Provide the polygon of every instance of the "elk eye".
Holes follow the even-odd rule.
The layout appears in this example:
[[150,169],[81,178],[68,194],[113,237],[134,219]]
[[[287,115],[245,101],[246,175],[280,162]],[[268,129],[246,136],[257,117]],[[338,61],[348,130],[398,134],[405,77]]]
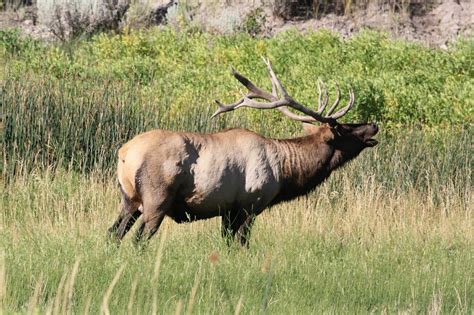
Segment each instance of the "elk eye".
[[345,129],[340,125],[336,125],[334,129],[337,136],[344,136],[346,133]]

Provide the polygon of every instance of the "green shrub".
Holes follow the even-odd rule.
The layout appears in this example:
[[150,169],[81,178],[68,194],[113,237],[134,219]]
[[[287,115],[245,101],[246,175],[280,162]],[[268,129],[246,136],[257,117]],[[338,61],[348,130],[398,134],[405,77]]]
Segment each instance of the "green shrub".
[[261,35],[264,31],[266,21],[266,17],[264,12],[262,8],[256,8],[248,13],[242,22],[242,24],[239,28],[244,32],[245,32],[254,37]]
[[[39,42],[32,39],[28,37],[23,38],[19,30],[17,29],[7,29],[1,30],[0,28],[0,56],[5,56],[1,58],[6,60],[5,61],[18,55],[25,57],[31,52],[39,48]],[[8,56],[4,55],[8,54]]]

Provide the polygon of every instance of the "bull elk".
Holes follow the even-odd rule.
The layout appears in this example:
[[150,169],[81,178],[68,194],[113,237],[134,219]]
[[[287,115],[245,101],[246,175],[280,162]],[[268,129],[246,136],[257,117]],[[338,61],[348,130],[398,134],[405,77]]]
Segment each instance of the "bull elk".
[[[271,93],[256,86],[248,79],[234,70],[232,75],[248,89],[248,93],[236,103],[225,105],[217,101],[218,109],[211,117],[243,107],[262,109],[277,109],[291,119],[304,123],[305,136],[289,139],[275,139],[267,138],[246,129],[234,129],[208,134],[154,130],[139,134],[120,148],[117,174],[122,196],[120,214],[108,231],[110,236],[120,241],[141,215],[142,220],[136,232],[135,241],[151,238],[167,215],[178,223],[211,218],[222,216],[222,235],[228,239],[234,238],[243,245],[247,245],[250,229],[255,217],[268,207],[308,193],[321,183],[336,169],[358,156],[363,149],[375,146],[378,142],[371,138],[378,133],[378,128],[374,123],[354,124],[341,124],[336,121],[348,112],[354,104],[354,94],[351,89],[348,105],[333,114],[340,101],[340,90],[336,83],[337,93],[336,100],[323,116],[328,103],[328,94],[324,83],[320,82],[318,109],[314,111],[294,100],[287,92],[275,74],[269,61],[265,59],[273,87]],[[289,108],[305,114],[295,114]],[[311,125],[320,121],[320,126]]]

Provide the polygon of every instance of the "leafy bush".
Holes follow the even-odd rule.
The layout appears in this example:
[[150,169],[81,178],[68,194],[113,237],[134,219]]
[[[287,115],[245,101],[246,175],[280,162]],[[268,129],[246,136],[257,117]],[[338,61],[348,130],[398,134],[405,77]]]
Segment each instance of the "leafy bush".
[[265,28],[266,18],[265,14],[262,8],[256,8],[248,13],[243,21],[241,26],[240,27],[241,30],[245,32],[254,37],[263,33]]
[[39,42],[38,42],[27,37],[22,39],[19,29],[6,29],[4,30],[0,30],[0,51],[2,55],[6,54],[10,55],[7,57],[3,57],[1,60],[5,58],[13,58],[18,55],[25,57],[29,53],[41,48]]
[[37,0],[38,16],[40,21],[49,27],[51,31],[55,36],[64,41],[71,38],[75,38],[79,36],[92,34],[102,30],[108,30],[117,31],[129,7],[129,0],[82,0],[78,1],[72,0]]

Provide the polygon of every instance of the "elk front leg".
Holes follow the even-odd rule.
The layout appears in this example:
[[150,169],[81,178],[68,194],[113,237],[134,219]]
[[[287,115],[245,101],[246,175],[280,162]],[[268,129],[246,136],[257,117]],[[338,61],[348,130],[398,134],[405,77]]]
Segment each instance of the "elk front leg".
[[253,223],[255,218],[255,214],[248,212],[243,209],[239,210],[235,210],[226,212],[222,217],[222,235],[226,240],[229,246],[234,239],[240,243],[240,245],[248,247],[248,241],[251,227]]
[[228,246],[230,246],[232,242],[232,240],[235,234],[235,233],[232,226],[235,219],[236,221],[236,213],[233,211],[225,211],[223,215],[222,216],[221,233],[222,237],[226,240]]
[[255,214],[247,214],[245,218],[242,223],[238,228],[236,235],[237,241],[239,241],[240,245],[248,248],[249,244],[248,242],[250,237],[250,232],[253,224],[255,220]]

